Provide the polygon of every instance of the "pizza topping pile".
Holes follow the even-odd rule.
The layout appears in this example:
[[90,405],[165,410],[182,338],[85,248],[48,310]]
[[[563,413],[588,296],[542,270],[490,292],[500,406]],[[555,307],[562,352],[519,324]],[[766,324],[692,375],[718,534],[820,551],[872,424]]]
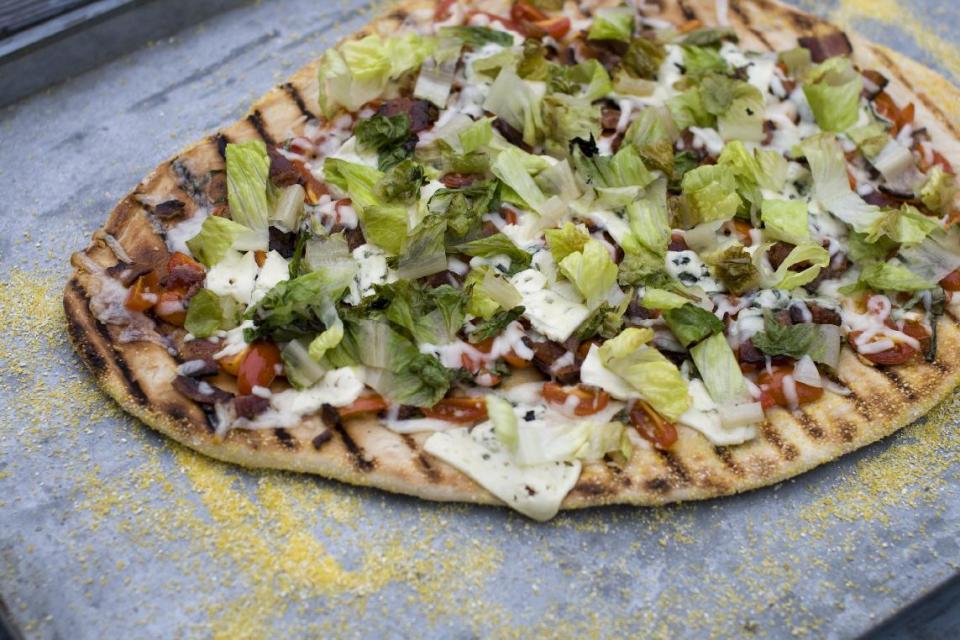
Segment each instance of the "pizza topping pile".
[[[184,328],[177,390],[216,411],[218,431],[297,426],[303,417],[336,407],[341,418],[378,414],[386,427],[402,433],[434,431],[424,448],[474,478],[513,507],[537,518],[551,517],[587,462],[625,463],[635,446],[668,449],[695,429],[717,446],[747,442],[773,406],[794,409],[830,393],[846,393],[836,373],[844,348],[878,367],[936,356],[936,322],[960,288],[956,182],[951,164],[934,148],[912,105],[898,105],[885,90],[886,77],[853,64],[844,34],[801,40],[799,48],[777,53],[742,50],[733,30],[668,26],[630,6],[606,8],[584,17],[571,2],[517,2],[497,13],[472,10],[465,2],[444,0],[430,29],[348,41],[324,54],[319,73],[323,125],[307,123],[302,134],[274,148],[254,140],[225,146],[228,206],[185,221],[167,234],[175,253],[165,274],[142,274],[129,290],[126,308]],[[226,373],[235,383],[213,383]]]

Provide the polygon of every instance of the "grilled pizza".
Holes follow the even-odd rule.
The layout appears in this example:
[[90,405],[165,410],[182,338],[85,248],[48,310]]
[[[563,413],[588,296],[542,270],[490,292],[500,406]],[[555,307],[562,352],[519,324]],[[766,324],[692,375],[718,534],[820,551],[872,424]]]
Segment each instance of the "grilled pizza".
[[918,84],[957,97],[956,89],[921,65],[771,0],[619,2],[602,0],[408,0],[309,64],[257,102],[247,116],[165,161],[116,206],[87,249],[76,254],[64,298],[72,341],[105,390],[134,416],[192,449],[244,466],[289,469],[435,500],[503,504],[541,521],[566,508],[618,503],[651,505],[730,494],[780,481],[890,434],[920,416],[951,392],[960,376],[958,204],[954,164],[960,162],[959,127]]

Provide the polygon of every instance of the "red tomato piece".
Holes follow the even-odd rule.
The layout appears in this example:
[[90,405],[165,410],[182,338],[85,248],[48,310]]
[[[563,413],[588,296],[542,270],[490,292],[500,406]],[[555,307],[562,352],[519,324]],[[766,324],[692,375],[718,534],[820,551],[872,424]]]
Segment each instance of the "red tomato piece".
[[575,416],[585,416],[592,415],[604,409],[609,404],[609,395],[601,389],[584,385],[577,385],[566,387],[554,382],[546,382],[543,388],[543,394],[545,399],[552,404],[565,405],[570,397],[577,397],[577,403],[573,410]]
[[629,414],[631,422],[641,436],[653,444],[655,448],[662,450],[668,449],[678,440],[678,434],[675,425],[666,420],[647,403],[643,401],[636,401],[631,408]]
[[426,417],[451,422],[466,424],[479,422],[487,418],[486,402],[484,396],[460,396],[444,398],[432,407],[426,407],[420,408]]
[[281,361],[280,349],[273,343],[265,340],[257,340],[251,344],[238,369],[237,380],[238,391],[239,395],[251,395],[254,386],[269,387],[277,376],[277,366]]

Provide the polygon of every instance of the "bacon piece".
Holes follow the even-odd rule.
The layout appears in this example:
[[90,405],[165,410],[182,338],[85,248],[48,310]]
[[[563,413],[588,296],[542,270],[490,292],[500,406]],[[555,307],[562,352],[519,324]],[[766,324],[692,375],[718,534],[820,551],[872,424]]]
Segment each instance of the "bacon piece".
[[179,374],[185,376],[193,378],[198,378],[216,375],[220,370],[218,363],[211,357],[206,358],[189,360],[180,365],[178,369]]
[[204,381],[182,375],[178,375],[174,380],[172,386],[180,393],[186,397],[198,403],[212,405],[222,402],[226,402],[233,398],[232,394],[208,383]]
[[155,206],[153,212],[156,216],[162,219],[169,219],[180,215],[184,212],[185,206],[184,202],[176,199],[172,199],[160,203]]
[[349,248],[352,251],[366,243],[365,237],[359,226],[354,228],[348,228],[340,223],[336,223],[331,227],[330,234],[343,232]]
[[809,36],[797,38],[800,46],[809,50],[811,54],[812,61],[819,64],[829,58],[840,55],[850,55],[853,51],[852,46],[848,38],[844,32],[840,31],[832,31],[832,32],[817,36]]
[[252,419],[264,411],[269,407],[270,403],[268,399],[255,395],[251,394],[236,397],[233,402],[237,418],[243,418]]
[[180,356],[184,361],[212,359],[214,354],[221,350],[222,346],[209,340],[201,339],[197,339],[189,341],[182,341],[182,334],[179,338],[175,338],[174,344],[177,344],[177,349]]
[[529,153],[532,151],[531,147],[524,142],[522,133],[507,122],[501,118],[497,117],[492,124],[493,128],[502,134],[507,141],[516,146]]
[[269,151],[270,162],[269,175],[271,181],[276,185],[282,187],[292,186],[301,182],[301,175],[294,163],[282,155],[276,149],[272,148]]
[[621,116],[621,112],[619,108],[611,106],[603,106],[601,112],[601,125],[604,130],[616,130]]
[[562,385],[574,384],[579,381],[580,371],[580,366],[574,361],[558,368],[554,367],[555,362],[567,354],[569,349],[559,343],[552,341],[533,342],[524,338],[525,344],[534,351],[533,364],[541,373],[554,379]]
[[416,99],[405,97],[399,97],[384,102],[377,111],[378,115],[393,117],[402,113],[408,116],[411,133],[416,134],[431,127],[439,116],[439,109],[432,103],[426,100]]

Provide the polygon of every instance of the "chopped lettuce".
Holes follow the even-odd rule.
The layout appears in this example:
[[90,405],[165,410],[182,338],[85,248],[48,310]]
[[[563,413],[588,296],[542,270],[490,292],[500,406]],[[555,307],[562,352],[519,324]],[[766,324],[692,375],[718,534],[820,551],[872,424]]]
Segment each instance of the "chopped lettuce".
[[494,180],[476,182],[466,187],[440,189],[431,196],[427,204],[427,210],[433,214],[441,214],[446,218],[448,234],[451,239],[461,239],[470,235],[472,231],[479,227],[484,214],[497,210],[499,206],[499,183]]
[[663,318],[669,328],[682,346],[688,347],[703,340],[712,335],[723,332],[723,322],[710,312],[685,300],[685,304],[676,308],[667,309],[663,314]]
[[615,155],[611,156],[594,155],[588,158],[578,147],[573,154],[573,161],[579,173],[586,178],[588,182],[597,188],[645,187],[653,181],[656,176],[648,170],[636,149],[630,143],[622,146]]
[[807,203],[801,200],[763,200],[761,208],[761,219],[765,228],[766,235],[775,240],[780,240],[797,245],[809,240],[808,218]]
[[857,282],[839,289],[841,294],[850,295],[863,290],[912,292],[936,288],[936,283],[925,279],[894,259],[887,262],[879,262],[866,265],[862,269]]
[[410,159],[402,161],[388,169],[375,185],[374,192],[377,197],[389,202],[410,203],[416,200],[424,180],[424,168]]
[[724,74],[728,72],[728,64],[715,47],[701,47],[693,45],[684,45],[683,50],[684,68],[688,77],[695,78],[699,78],[711,73],[717,73]]
[[270,209],[269,194],[271,187],[269,180],[270,160],[264,143],[258,139],[241,143],[231,143],[226,146],[226,162],[227,194],[231,217],[234,221],[251,229],[265,229],[268,225]]
[[[665,255],[670,239],[671,232],[667,199],[667,182],[664,178],[660,178],[647,187],[643,197],[634,201],[627,205],[626,210],[631,232],[631,238],[640,244],[645,249],[658,255]],[[632,252],[629,242],[624,242],[624,249]]]
[[764,331],[753,334],[751,341],[756,348],[770,356],[785,356],[798,359],[808,353],[814,348],[818,333],[816,325],[809,323],[804,323],[793,325],[782,325],[776,319],[772,311],[764,310]]
[[489,258],[495,256],[507,256],[511,262],[510,272],[514,273],[528,267],[531,261],[531,254],[517,246],[510,238],[502,233],[497,233],[492,235],[455,246],[455,251],[474,257],[480,257]]
[[898,243],[909,246],[919,244],[931,233],[940,227],[940,220],[925,215],[911,205],[905,203],[898,209],[886,210],[884,217],[878,219],[866,236],[866,242],[876,242],[881,236],[885,236]]
[[919,197],[925,206],[935,213],[942,214],[948,210],[953,202],[957,189],[957,182],[955,176],[949,174],[939,165],[934,165],[927,174],[926,179],[919,192]]
[[679,135],[678,131],[670,112],[667,108],[650,106],[644,109],[632,122],[625,133],[624,144],[631,144],[637,150],[644,162],[652,168],[662,171],[669,177],[674,177],[675,156],[673,146]]
[[848,129],[845,133],[860,149],[868,159],[872,159],[876,157],[891,140],[886,127],[877,120],[861,127],[856,127]]
[[186,242],[187,246],[195,258],[206,266],[211,267],[220,262],[231,248],[240,251],[263,250],[267,248],[268,240],[266,229],[255,231],[243,225],[221,216],[208,216],[204,221],[198,234]]
[[491,43],[506,47],[512,46],[514,41],[512,35],[506,32],[485,27],[473,26],[448,26],[439,28],[438,35],[442,38],[455,38],[467,45],[476,48],[481,48],[485,45]]
[[284,375],[289,383],[296,389],[306,389],[320,381],[327,372],[327,368],[310,357],[307,346],[301,338],[289,342],[280,353],[284,369]]
[[558,263],[559,269],[564,276],[572,283],[583,297],[589,309],[595,309],[606,297],[611,288],[616,284],[618,270],[605,246],[596,240],[591,239],[586,242],[581,251],[576,251],[569,254]]
[[666,51],[664,46],[652,40],[642,37],[632,38],[628,48],[621,61],[621,66],[631,77],[651,80],[655,80],[661,65],[666,57]]
[[597,9],[593,15],[593,22],[587,36],[589,40],[615,40],[629,43],[633,35],[635,10],[630,7],[622,6],[620,7],[605,7]]
[[223,311],[219,296],[206,289],[202,289],[191,297],[188,305],[186,319],[184,325],[187,331],[198,338],[204,338],[213,334],[216,330],[220,329],[223,322]]
[[740,243],[735,243],[726,247],[717,256],[712,256],[710,261],[717,275],[731,293],[740,295],[758,287],[761,281],[761,275],[751,256]]
[[531,208],[539,212],[543,210],[547,200],[543,193],[528,172],[525,165],[526,161],[525,156],[530,155],[517,148],[510,147],[499,154],[491,167],[492,172]]
[[656,410],[670,420],[675,420],[689,408],[690,402],[687,384],[680,373],[679,369],[656,349],[645,345],[653,338],[653,331],[649,329],[627,328],[616,337],[605,342],[599,349],[600,360],[605,367],[620,377]]
[[643,292],[641,305],[647,309],[664,310],[670,310],[679,308],[689,303],[689,298],[668,290],[652,287],[644,287]]
[[458,137],[464,152],[467,154],[480,150],[488,146],[492,142],[493,138],[492,118],[482,118],[459,132]]
[[[822,246],[811,243],[806,243],[795,246],[783,261],[767,280],[767,284],[772,288],[791,290],[804,285],[814,280],[822,268],[828,265],[830,261],[829,252]],[[789,268],[806,262],[810,265],[801,271],[793,271]]]
[[688,227],[708,221],[730,219],[735,215],[742,202],[737,193],[735,178],[730,170],[718,165],[704,165],[685,173],[682,182],[682,189],[689,215]]
[[302,337],[311,337],[329,328],[325,322],[330,303],[335,303],[349,287],[355,272],[355,264],[336,267],[327,267],[290,280],[282,281],[275,286],[254,306],[247,310],[246,318],[254,320],[256,326],[245,330],[244,337],[248,343],[258,338],[268,336],[279,342]]
[[765,104],[764,96],[757,88],[747,82],[735,82],[731,97],[731,101],[728,108],[721,113],[717,114],[717,128],[721,136],[725,141],[738,140],[758,143],[762,141],[764,137],[763,127]]
[[399,257],[397,264],[397,273],[400,278],[413,280],[447,270],[447,260],[445,246],[446,221],[442,216],[430,215],[423,219],[412,232],[403,253]]
[[444,108],[451,92],[462,48],[462,42],[455,38],[441,38],[438,43],[433,55],[425,60],[420,70],[414,90],[414,97],[427,100],[439,108]]
[[490,88],[483,106],[485,110],[495,114],[522,133],[524,142],[529,145],[535,145],[543,129],[543,124],[541,104],[543,96],[542,85],[538,85],[522,80],[512,68],[503,68]]
[[857,233],[867,233],[883,214],[878,207],[867,203],[851,189],[848,181],[845,158],[841,147],[833,134],[824,133],[813,136],[803,141],[801,148],[809,164],[814,183],[814,195],[817,202],[835,216],[853,228]]
[[516,306],[511,308],[502,310],[497,312],[490,318],[478,323],[475,327],[469,334],[468,338],[469,342],[475,344],[497,336],[503,332],[507,326],[519,318],[526,309],[521,306]]
[[863,86],[862,76],[855,70],[851,61],[847,57],[838,56],[829,59],[811,69],[807,74],[803,83],[803,90],[818,125],[825,131],[839,132],[844,131],[854,125],[859,117],[860,96]]
[[330,118],[342,109],[355,112],[368,102],[382,96],[390,81],[416,68],[431,54],[435,45],[435,39],[410,33],[385,39],[377,35],[370,35],[358,40],[347,40],[336,48],[328,49],[321,59],[318,71],[319,85],[319,103],[324,116]]
[[319,316],[326,328],[309,343],[308,354],[313,360],[320,362],[327,352],[340,344],[344,334],[344,326],[332,301],[324,298],[319,306],[320,312]]
[[389,305],[386,310],[386,317],[394,324],[405,329],[408,335],[418,344],[446,344],[454,340],[465,319],[464,308],[466,301],[466,293],[447,285],[432,287],[407,280],[400,280],[385,287],[381,292],[382,299],[389,299]]
[[518,437],[518,423],[516,414],[511,403],[495,394],[491,393],[485,397],[488,416],[494,427],[494,433],[500,442],[509,450],[513,450],[517,447]]
[[717,160],[717,165],[728,168],[735,175],[738,193],[741,197],[759,206],[762,199],[761,190],[781,191],[786,181],[788,168],[787,162],[781,154],[773,150],[756,149],[751,153],[741,141],[735,140],[726,144]]
[[558,263],[572,253],[581,251],[590,239],[589,233],[583,225],[575,225],[571,222],[567,222],[563,227],[545,230],[545,235],[548,246],[554,260]]
[[361,224],[365,238],[385,250],[395,255],[403,254],[408,242],[408,211],[405,206],[397,205],[373,205],[362,209],[360,215]]
[[719,332],[693,346],[690,350],[690,354],[712,399],[720,406],[728,406],[750,401],[750,396],[737,359],[722,332]]
[[567,148],[569,141],[575,138],[587,139],[600,137],[600,121],[601,109],[599,104],[593,104],[586,99],[569,96],[562,94],[553,94],[545,97],[543,103],[543,113],[544,129],[548,138],[561,152]]
[[490,296],[483,287],[483,283],[489,270],[489,268],[471,269],[464,282],[464,291],[470,292],[467,302],[466,310],[470,315],[490,321],[501,308],[501,305]]
[[353,205],[362,209],[375,205],[382,204],[382,200],[376,191],[376,186],[384,177],[384,173],[362,164],[354,163],[339,158],[327,157],[324,162],[324,175],[327,182],[349,196]]
[[361,148],[376,151],[378,155],[378,170],[384,171],[400,163],[412,155],[416,138],[411,135],[409,118],[404,112],[390,117],[377,114],[369,118],[360,120],[356,125],[354,130],[358,144]]
[[712,127],[716,122],[716,116],[707,111],[699,89],[693,87],[686,90],[668,99],[666,104],[676,128],[681,131],[693,126]]

